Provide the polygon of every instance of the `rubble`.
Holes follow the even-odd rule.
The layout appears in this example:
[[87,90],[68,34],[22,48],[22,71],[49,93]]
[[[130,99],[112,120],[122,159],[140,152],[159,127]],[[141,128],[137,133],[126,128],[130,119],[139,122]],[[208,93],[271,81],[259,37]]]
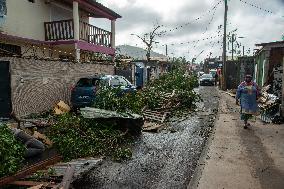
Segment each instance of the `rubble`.
[[276,95],[268,93],[269,89],[270,89],[270,85],[266,85],[268,86],[263,87],[261,91],[261,96],[259,99],[259,106],[261,113],[261,120],[267,123],[279,123],[283,122],[283,118],[280,115],[280,102],[279,97],[276,96]]

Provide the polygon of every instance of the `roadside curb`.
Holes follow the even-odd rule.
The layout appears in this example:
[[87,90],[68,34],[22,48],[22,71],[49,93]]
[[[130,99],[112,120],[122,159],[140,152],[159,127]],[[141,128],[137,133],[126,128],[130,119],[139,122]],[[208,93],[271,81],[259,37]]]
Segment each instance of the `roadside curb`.
[[205,167],[207,156],[208,153],[213,140],[214,140],[216,128],[217,127],[216,123],[220,116],[220,108],[221,102],[220,104],[221,98],[220,100],[221,92],[218,88],[219,103],[218,106],[218,112],[216,116],[216,119],[214,120],[212,132],[207,140],[204,145],[204,147],[202,151],[193,175],[187,187],[187,189],[195,189],[198,187],[201,176],[202,176],[204,167]]

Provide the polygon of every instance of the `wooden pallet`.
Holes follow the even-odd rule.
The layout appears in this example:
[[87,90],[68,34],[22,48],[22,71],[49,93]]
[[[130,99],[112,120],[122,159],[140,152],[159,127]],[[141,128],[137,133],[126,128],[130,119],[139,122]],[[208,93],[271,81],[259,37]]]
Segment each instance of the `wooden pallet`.
[[170,113],[168,112],[155,111],[149,110],[144,110],[143,112],[143,116],[146,121],[162,123],[166,120],[167,116]]

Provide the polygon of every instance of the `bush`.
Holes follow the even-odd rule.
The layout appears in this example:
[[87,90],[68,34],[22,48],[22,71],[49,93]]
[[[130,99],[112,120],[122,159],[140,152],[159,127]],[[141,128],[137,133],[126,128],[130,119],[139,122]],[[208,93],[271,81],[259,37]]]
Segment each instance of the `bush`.
[[19,141],[16,140],[13,134],[9,128],[5,125],[0,125],[0,173],[0,177],[1,177],[13,174],[19,170],[22,166],[23,160],[24,160],[25,148],[23,144]]

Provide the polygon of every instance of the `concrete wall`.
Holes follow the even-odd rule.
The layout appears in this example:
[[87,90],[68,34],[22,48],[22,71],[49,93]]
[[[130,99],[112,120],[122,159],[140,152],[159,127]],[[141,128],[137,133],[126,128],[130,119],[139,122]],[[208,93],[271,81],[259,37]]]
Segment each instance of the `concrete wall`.
[[50,21],[50,11],[49,4],[45,4],[44,0],[36,0],[33,4],[27,0],[7,0],[7,16],[6,21],[3,27],[4,32],[10,35],[18,36],[28,38],[40,40],[44,40],[44,22]]
[[12,105],[13,110],[17,115],[21,116],[33,113],[49,110],[60,100],[70,103],[70,89],[80,77],[93,75],[96,73],[113,74],[114,70],[114,66],[111,64],[85,64],[53,61],[49,61],[17,58],[13,57],[0,57],[0,61],[10,61]]
[[[45,0],[35,0],[33,4],[27,0],[7,0],[7,16],[4,24],[2,28],[3,32],[10,35],[22,37],[32,39],[40,40],[44,41],[45,39],[44,22],[56,21],[60,20],[73,19],[72,6],[68,8],[68,6],[57,3],[45,3]],[[80,20],[88,23],[89,21],[88,14],[80,10]]]

